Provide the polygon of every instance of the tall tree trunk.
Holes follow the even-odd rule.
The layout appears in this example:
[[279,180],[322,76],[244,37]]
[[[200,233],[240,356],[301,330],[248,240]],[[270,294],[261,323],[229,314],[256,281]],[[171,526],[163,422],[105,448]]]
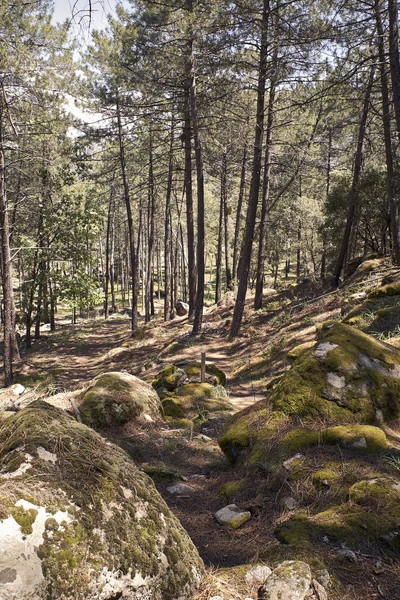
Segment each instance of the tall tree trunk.
[[[185,155],[185,169],[184,174],[186,206],[187,239],[188,269],[189,309],[188,319],[192,319],[194,314],[196,298],[196,271],[195,248],[194,225],[193,195],[192,184],[192,148],[191,103],[192,69],[192,61],[193,39],[190,34],[185,44],[185,76],[184,99],[184,133]],[[187,8],[191,13],[192,7],[192,0],[187,0]]]
[[0,223],[1,245],[1,265],[3,296],[3,316],[4,338],[3,356],[4,366],[4,376],[5,386],[7,387],[13,383],[13,359],[19,357],[16,351],[17,345],[15,331],[15,312],[12,279],[12,268],[9,239],[10,234],[9,229],[7,205],[6,184],[6,169],[4,149],[3,116],[2,101],[0,98]]
[[392,87],[393,101],[396,123],[397,135],[400,141],[400,67],[399,44],[399,26],[398,21],[399,17],[398,12],[398,5],[397,0],[388,0],[389,16],[389,46],[390,68]]
[[171,221],[171,201],[173,178],[173,159],[174,137],[174,131],[175,127],[174,118],[172,117],[171,123],[169,155],[168,178],[167,185],[165,211],[164,247],[164,276],[165,280],[164,291],[164,321],[167,321],[171,319],[171,259],[171,230],[172,226]]
[[246,298],[252,251],[254,233],[257,210],[261,176],[262,148],[264,120],[265,89],[267,73],[268,39],[268,27],[270,12],[270,4],[269,0],[264,0],[263,5],[261,28],[261,38],[258,77],[256,123],[254,149],[251,182],[245,232],[238,271],[239,284],[230,333],[231,338],[237,336],[240,330]]
[[381,0],[374,0],[375,16],[377,31],[377,36],[380,76],[381,83],[383,120],[387,174],[387,188],[389,201],[391,221],[391,228],[393,247],[393,259],[396,265],[400,265],[399,215],[398,212],[396,182],[394,168],[393,153],[391,139],[390,105],[387,66],[386,62],[383,27],[381,17]]
[[230,258],[229,235],[229,219],[228,200],[227,177],[227,158],[226,153],[223,154],[222,169],[222,196],[224,223],[224,235],[225,257],[226,286],[227,291],[231,289],[232,281],[232,274],[230,266]]
[[114,174],[112,184],[111,182],[110,192],[107,221],[106,240],[105,268],[105,277],[104,300],[104,316],[107,320],[109,316],[109,301],[108,294],[109,290],[110,274],[110,258],[111,234],[114,205],[113,201],[114,193],[114,180],[115,176]]
[[237,269],[239,248],[240,236],[240,223],[242,215],[242,209],[245,189],[246,181],[246,173],[247,151],[247,145],[245,145],[243,152],[239,192],[238,202],[236,214],[236,218],[234,238],[233,253],[233,260],[232,264],[233,280],[235,289],[237,285]]
[[267,246],[267,234],[269,209],[270,193],[271,160],[272,146],[272,132],[274,116],[274,108],[276,83],[275,79],[277,63],[277,55],[275,51],[273,61],[273,74],[271,78],[270,92],[269,94],[267,124],[266,131],[266,144],[262,201],[259,241],[256,282],[254,309],[257,310],[262,308],[265,263]]
[[222,293],[222,248],[223,226],[223,213],[224,209],[223,204],[223,176],[221,173],[221,179],[220,202],[219,211],[218,234],[217,246],[216,267],[216,273],[215,302],[216,304],[220,301]]
[[[329,126],[328,141],[327,166],[326,167],[327,174],[326,187],[326,204],[329,199],[331,180],[331,173],[332,151],[332,128]],[[322,243],[323,245],[321,261],[321,280],[324,281],[326,277],[326,266],[327,244],[327,236],[326,227],[324,226],[322,234]]]
[[205,248],[205,226],[204,203],[204,179],[203,162],[201,142],[198,119],[196,86],[195,71],[194,63],[192,58],[191,95],[191,114],[195,147],[195,155],[197,182],[197,280],[197,284],[195,310],[192,333],[197,334],[201,332],[202,326],[204,300],[205,278],[205,258],[204,254]]
[[148,242],[147,246],[148,250],[147,255],[146,284],[146,304],[145,321],[147,324],[151,320],[152,288],[153,259],[154,249],[155,196],[153,164],[153,152],[152,131],[150,131],[149,162],[148,187]]
[[362,164],[364,141],[367,121],[369,109],[370,97],[374,79],[374,65],[370,70],[369,81],[366,89],[362,114],[358,136],[352,184],[350,192],[347,218],[346,225],[341,247],[334,274],[334,284],[338,287],[341,272],[345,261],[349,246],[354,217],[357,202],[359,182],[361,172]]
[[132,315],[131,326],[132,332],[136,332],[138,325],[137,309],[138,307],[138,266],[137,255],[135,248],[134,230],[131,203],[129,185],[126,165],[124,141],[120,109],[119,94],[117,89],[116,94],[116,107],[118,131],[119,151],[119,157],[123,182],[124,198],[127,215],[128,229],[129,247],[131,270],[132,300]]

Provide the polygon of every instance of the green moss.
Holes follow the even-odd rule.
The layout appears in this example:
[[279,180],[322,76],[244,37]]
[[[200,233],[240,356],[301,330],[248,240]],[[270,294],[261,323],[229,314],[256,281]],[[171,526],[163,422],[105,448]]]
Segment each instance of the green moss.
[[[153,482],[143,473],[138,470],[123,451],[108,443],[91,429],[78,423],[63,411],[41,402],[35,402],[15,415],[0,427],[0,457],[2,470],[6,467],[9,455],[30,453],[33,458],[28,476],[11,481],[7,480],[8,499],[6,504],[0,499],[0,510],[4,519],[11,513],[25,534],[31,532],[37,511],[26,511],[14,505],[22,497],[32,499],[36,506],[45,506],[47,511],[67,510],[71,521],[58,528],[56,520],[50,516],[46,521],[43,542],[37,552],[41,559],[47,585],[54,597],[88,598],[92,593],[93,582],[100,581],[103,568],[112,571],[117,567],[122,576],[135,571],[147,578],[154,577],[154,598],[169,600],[182,596],[184,586],[191,581],[193,567],[201,573],[202,563],[192,543],[155,489]],[[168,546],[177,548],[177,562],[164,574],[159,573],[160,563],[156,557]],[[57,464],[45,463],[37,458],[37,445],[57,454]],[[162,585],[166,591],[161,595]]]
[[400,483],[386,478],[376,478],[369,480],[364,480],[356,483],[349,489],[349,500],[359,505],[373,509],[377,509],[393,510],[398,513],[400,518]]
[[370,292],[368,296],[370,298],[380,298],[386,296],[393,296],[400,295],[400,281],[394,281],[378,288]]
[[185,412],[181,406],[180,400],[176,396],[173,398],[169,397],[162,400],[162,408],[164,415],[177,418],[185,416]]
[[32,526],[36,519],[38,512],[37,510],[31,508],[25,509],[21,506],[15,506],[10,509],[11,514],[16,522],[20,525],[22,533],[26,534],[30,534],[34,531]]
[[244,486],[246,482],[245,480],[238,480],[236,481],[229,481],[224,484],[218,494],[228,502],[231,502]]
[[179,387],[177,391],[178,396],[188,396],[194,401],[204,400],[212,397],[214,387],[209,384],[205,383],[188,383],[190,384],[185,384]]
[[319,487],[327,485],[329,486],[336,482],[340,477],[338,473],[333,470],[328,468],[324,468],[313,473],[312,477],[312,481],[315,486]]
[[278,525],[274,532],[275,535],[281,543],[296,546],[303,546],[309,544],[308,521],[307,517],[302,514],[292,515],[292,517]]
[[291,349],[287,354],[287,358],[291,360],[295,360],[301,356],[304,352],[314,347],[315,345],[315,339],[314,341],[306,342],[298,345]]
[[[339,444],[358,449],[361,451],[367,451],[371,453],[378,453],[388,448],[388,443],[385,433],[379,428],[366,425],[352,425],[350,426],[338,426],[329,428],[323,432],[323,441],[330,444]],[[366,442],[366,447],[357,443],[364,438]]]
[[301,450],[307,447],[320,444],[321,440],[321,436],[320,432],[312,430],[304,429],[293,429],[282,438],[281,443],[282,447],[286,450],[291,452]]
[[114,425],[120,425],[135,419],[145,412],[156,418],[160,416],[160,404],[156,393],[144,382],[137,378],[126,373],[105,373],[95,378],[86,391],[82,394],[79,407],[83,422],[89,426],[102,428]]
[[180,380],[184,374],[184,372],[173,364],[170,364],[165,366],[154,381],[153,380],[152,386],[157,390],[165,388],[169,391],[174,391],[176,388]]
[[167,481],[171,482],[178,481],[182,481],[182,475],[176,471],[172,471],[164,467],[160,467],[151,465],[144,465],[140,468],[155,481]]

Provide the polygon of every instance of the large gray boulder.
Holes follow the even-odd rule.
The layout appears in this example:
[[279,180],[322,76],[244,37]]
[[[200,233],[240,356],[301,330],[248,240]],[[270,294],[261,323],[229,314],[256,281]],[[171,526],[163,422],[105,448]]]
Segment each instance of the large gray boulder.
[[150,385],[138,378],[126,372],[108,372],[100,375],[91,381],[88,387],[83,392],[78,402],[82,420],[86,424],[93,427],[104,427],[121,424],[146,416],[153,418],[161,418],[161,405],[158,395]]
[[62,410],[38,401],[6,420],[0,427],[0,600],[109,600],[117,598],[128,600],[182,600],[191,598],[198,585],[204,567],[192,542],[157,492],[151,480],[135,466],[123,451],[107,442],[90,428],[76,422]]

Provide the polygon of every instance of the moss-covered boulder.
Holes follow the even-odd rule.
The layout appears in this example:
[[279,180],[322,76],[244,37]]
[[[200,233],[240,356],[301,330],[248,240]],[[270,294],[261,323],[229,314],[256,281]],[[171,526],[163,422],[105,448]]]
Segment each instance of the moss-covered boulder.
[[284,543],[297,546],[317,542],[324,542],[343,543],[352,548],[358,549],[363,546],[387,546],[396,552],[400,552],[400,482],[386,477],[359,481],[351,486],[348,495],[348,501],[312,515],[300,514],[291,517],[276,528],[275,533],[279,540]]
[[[267,398],[238,414],[228,423],[219,440],[220,446],[230,461],[234,463],[245,450],[251,449],[250,462],[262,461],[265,444],[278,446],[281,451],[288,453],[297,451],[303,447],[324,443],[341,443],[378,452],[387,446],[384,432],[375,427],[358,430],[356,425],[375,425],[398,418],[400,414],[400,354],[399,350],[347,325],[337,322],[323,324],[318,334],[318,340],[314,347],[301,354],[290,369],[270,392]],[[348,426],[348,429],[334,429],[338,426]],[[299,422],[308,425],[299,429]]]
[[[180,387],[187,384],[201,384],[201,366],[200,362],[194,361],[190,361],[183,364],[176,365],[172,364],[166,365],[160,372],[152,384],[154,388],[162,399],[167,396],[172,392],[175,394]],[[206,378],[205,383],[214,386],[226,386],[226,374],[214,364],[206,364]]]
[[203,567],[197,551],[186,533],[158,494],[151,480],[138,470],[123,451],[107,442],[91,429],[75,421],[64,412],[43,402],[35,402],[0,425],[0,595],[8,600],[56,600],[109,600],[120,598],[131,600],[171,600],[191,598],[197,586]]
[[186,373],[181,369],[175,365],[169,364],[164,367],[160,372],[152,384],[153,388],[160,394],[158,395],[166,396],[165,391],[170,392],[174,392],[176,388],[183,384],[187,379]]
[[83,392],[79,400],[79,408],[83,422],[89,426],[102,428],[114,425],[120,425],[145,415],[155,418],[161,418],[161,405],[158,395],[150,385],[129,373],[109,372],[96,377]]

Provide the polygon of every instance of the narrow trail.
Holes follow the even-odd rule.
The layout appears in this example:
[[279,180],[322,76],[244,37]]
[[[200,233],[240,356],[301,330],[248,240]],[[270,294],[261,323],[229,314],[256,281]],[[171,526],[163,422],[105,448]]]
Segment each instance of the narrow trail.
[[[95,319],[81,322],[76,325],[62,322],[54,333],[45,333],[32,349],[24,353],[20,370],[22,375],[34,376],[37,372],[52,379],[55,389],[73,390],[82,387],[97,375],[107,370],[126,370],[139,377],[150,380],[160,368],[160,362],[157,358],[164,348],[182,334],[182,329],[187,323],[186,319],[177,320],[168,326],[156,327],[154,334],[132,341],[129,319],[122,317],[107,320]],[[241,410],[261,399],[264,395],[254,388],[251,382],[240,381],[233,373],[233,359],[228,353],[230,346],[226,339],[220,338],[186,348],[175,355],[162,358],[162,362],[187,360],[199,360],[201,352],[205,352],[207,361],[214,363],[226,373],[228,394],[235,410]],[[154,360],[154,366],[147,370],[145,365]]]

